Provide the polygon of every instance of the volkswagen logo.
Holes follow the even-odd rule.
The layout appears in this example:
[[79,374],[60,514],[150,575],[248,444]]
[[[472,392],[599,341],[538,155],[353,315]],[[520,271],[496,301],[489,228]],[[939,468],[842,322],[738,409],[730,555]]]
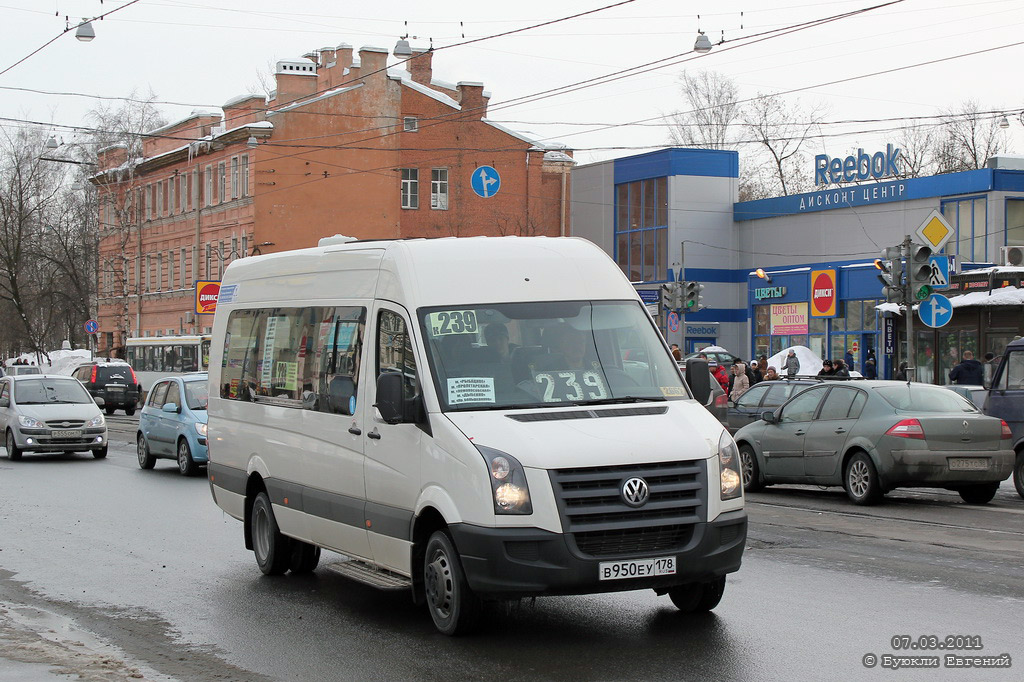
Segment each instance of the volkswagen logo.
[[632,507],[639,507],[644,505],[649,499],[649,486],[643,478],[633,477],[624,482],[621,489],[621,495],[625,503]]

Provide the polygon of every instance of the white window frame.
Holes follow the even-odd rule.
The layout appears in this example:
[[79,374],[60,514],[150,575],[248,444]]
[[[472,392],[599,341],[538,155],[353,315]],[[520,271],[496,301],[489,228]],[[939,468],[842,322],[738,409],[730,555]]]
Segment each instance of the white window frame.
[[403,132],[418,132],[418,117],[411,116],[407,116],[403,118]]
[[419,208],[418,175],[418,169],[412,168],[403,168],[401,171],[401,208],[413,210]]
[[206,165],[204,173],[205,177],[204,187],[205,191],[204,204],[209,207],[213,205],[213,189],[214,185],[213,180],[213,168],[212,164]]
[[239,198],[240,183],[239,182],[239,160],[238,156],[233,156],[231,159],[231,200]]
[[179,269],[180,273],[180,288],[185,289],[187,285],[187,250],[183,247],[180,251],[180,265]]
[[168,191],[168,206],[167,215],[173,215],[175,211],[175,187],[176,183],[174,175],[167,181]]
[[448,168],[433,168],[431,171],[431,209],[438,210],[448,210],[449,206],[449,191]]
[[249,195],[249,156],[247,153],[241,155],[241,196],[245,197]]
[[227,201],[226,195],[227,185],[227,176],[226,165],[224,161],[220,161],[217,165],[217,177],[218,199],[218,203],[223,203]]

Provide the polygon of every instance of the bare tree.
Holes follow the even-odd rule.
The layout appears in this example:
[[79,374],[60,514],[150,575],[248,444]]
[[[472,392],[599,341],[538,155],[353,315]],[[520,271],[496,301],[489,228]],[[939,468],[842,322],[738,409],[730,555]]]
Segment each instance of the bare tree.
[[922,124],[916,123],[902,127],[896,137],[896,145],[901,149],[898,164],[901,178],[913,178],[934,174],[936,166],[936,140],[940,132],[931,124]]
[[980,169],[985,167],[989,158],[1007,150],[1007,135],[998,125],[999,115],[981,113],[978,103],[972,100],[966,100],[956,107],[945,112],[942,117],[943,125],[942,136],[937,147],[937,171],[941,173]]
[[741,119],[741,106],[736,102],[739,98],[737,87],[731,79],[715,71],[702,70],[695,73],[683,72],[680,77],[680,89],[687,109],[669,115],[667,119],[673,126],[669,132],[673,144],[713,149],[735,149],[734,132]]
[[806,109],[797,101],[787,101],[778,95],[758,93],[757,97],[745,106],[743,113],[743,123],[751,142],[759,147],[762,164],[770,169],[771,181],[766,176],[763,188],[769,190],[768,196],[787,195],[807,189],[806,156],[804,148],[809,138],[823,120],[824,110],[819,104]]

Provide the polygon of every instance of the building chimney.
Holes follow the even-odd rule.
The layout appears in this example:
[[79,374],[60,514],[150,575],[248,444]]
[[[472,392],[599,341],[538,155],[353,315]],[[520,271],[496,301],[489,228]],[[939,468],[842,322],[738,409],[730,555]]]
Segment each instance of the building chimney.
[[432,79],[432,51],[426,48],[412,48],[413,55],[411,59],[406,62],[406,67],[413,81],[425,85],[429,87]]
[[[360,69],[361,77],[365,78],[372,73],[385,70],[388,54],[388,50],[384,48],[368,46],[364,46],[359,49]],[[381,73],[381,77],[386,77],[386,73]]]
[[462,111],[470,113],[474,119],[486,117],[487,102],[489,98],[485,98],[483,92],[483,83],[475,82],[462,81],[457,84],[458,98]]
[[313,94],[317,91],[317,80],[316,65],[312,60],[305,58],[291,58],[278,61],[275,68],[276,85],[276,97],[278,104],[287,102]]

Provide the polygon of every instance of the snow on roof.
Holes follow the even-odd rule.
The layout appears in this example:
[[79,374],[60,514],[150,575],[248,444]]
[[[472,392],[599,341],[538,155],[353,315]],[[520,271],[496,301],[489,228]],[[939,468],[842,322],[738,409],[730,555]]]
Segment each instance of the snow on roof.
[[545,152],[543,159],[546,161],[553,162],[566,162],[575,163],[575,160],[571,156],[560,150],[552,150]]
[[246,93],[232,98],[225,102],[222,106],[225,109],[230,107],[255,98],[265,99],[264,95],[252,93]]
[[[764,269],[765,274],[770,275],[789,273],[796,272],[808,272],[812,269],[809,267],[798,267],[800,268],[795,268],[783,270],[770,270]],[[757,276],[757,271],[752,271],[748,273],[748,277],[751,276]]]
[[194,109],[188,116],[152,130],[146,131],[145,135],[156,135],[164,132],[198,117],[211,117],[222,118],[223,114],[221,110],[209,109]]
[[344,93],[363,86],[363,82],[355,85],[342,87],[333,89],[311,98],[302,101],[289,104],[276,109],[267,110],[267,115],[269,116],[285,112]]
[[865,268],[874,267],[874,261],[867,263],[860,263],[845,265],[841,266],[842,269],[859,268]]
[[449,82],[434,78],[432,78],[430,82],[431,85],[451,90],[457,90],[457,86],[454,84]]
[[564,148],[564,144],[554,147],[529,136],[533,133],[525,132],[519,132],[488,119],[484,118],[481,121],[509,135],[531,144],[538,150],[545,151]]
[[98,149],[97,153],[100,154],[114,149],[121,148],[127,149],[128,145],[125,143],[115,143]]
[[[997,289],[971,292],[964,294],[949,296],[950,303],[954,309],[963,307],[986,306],[1024,306],[1024,288],[1010,286]],[[875,307],[878,311],[902,314],[902,307],[895,303],[883,303]],[[915,304],[914,309],[919,307]]]
[[359,52],[367,51],[368,52],[389,54],[389,50],[386,48],[375,46],[362,46],[359,48]]
[[462,110],[458,102],[448,95],[440,92],[416,82],[411,79],[411,74],[407,71],[399,69],[388,69],[388,77],[393,80],[399,80],[401,84],[429,97],[450,107],[457,110]]

